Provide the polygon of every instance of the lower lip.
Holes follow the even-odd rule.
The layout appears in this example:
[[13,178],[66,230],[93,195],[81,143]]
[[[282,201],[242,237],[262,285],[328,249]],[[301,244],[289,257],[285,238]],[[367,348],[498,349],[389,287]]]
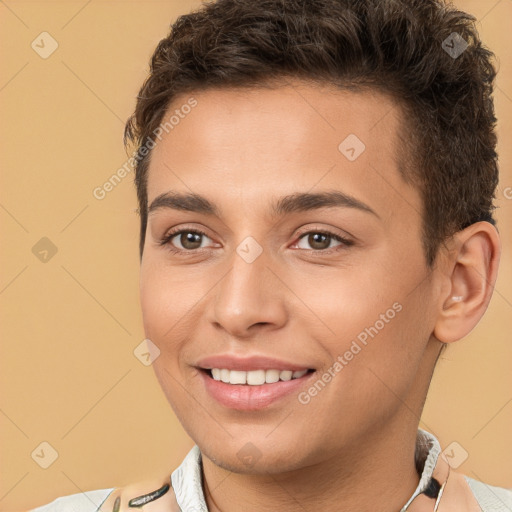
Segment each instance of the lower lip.
[[215,380],[204,371],[199,371],[202,377],[207,391],[217,402],[226,407],[239,410],[257,410],[262,409],[283,398],[298,392],[315,372],[310,372],[299,378],[286,381],[281,381],[259,385],[234,385]]

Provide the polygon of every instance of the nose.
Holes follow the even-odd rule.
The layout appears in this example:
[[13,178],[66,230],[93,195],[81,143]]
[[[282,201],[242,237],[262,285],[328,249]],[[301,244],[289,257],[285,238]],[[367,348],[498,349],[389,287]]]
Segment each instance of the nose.
[[271,330],[282,328],[286,324],[288,317],[288,303],[290,292],[283,282],[276,270],[271,268],[269,259],[264,250],[254,261],[249,262],[234,251],[231,268],[215,287],[211,308],[211,320],[217,329],[223,329],[232,337],[243,339],[249,338],[262,329]]

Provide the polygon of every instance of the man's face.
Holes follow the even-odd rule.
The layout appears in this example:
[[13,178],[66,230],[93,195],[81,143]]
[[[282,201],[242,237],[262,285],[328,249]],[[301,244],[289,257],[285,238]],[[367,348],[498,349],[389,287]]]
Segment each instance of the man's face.
[[[148,204],[164,193],[203,195],[218,211],[218,215],[161,206],[150,211],[140,275],[141,301],[145,334],[161,352],[153,364],[160,383],[177,416],[204,454],[221,466],[240,472],[279,472],[316,463],[352,449],[361,453],[369,443],[405,422],[416,425],[437,352],[431,334],[435,323],[436,279],[426,266],[421,240],[421,199],[418,191],[402,181],[398,169],[400,109],[387,97],[378,93],[338,91],[297,83],[272,90],[211,90],[192,94],[197,103],[157,144],[152,155],[148,180]],[[337,192],[353,199],[337,205],[309,209],[314,203],[301,201],[302,207],[271,209],[283,197],[296,194],[318,194]],[[212,378],[211,367],[225,379],[280,380],[259,385],[225,383]],[[184,95],[174,102],[164,121],[190,99]],[[310,369],[304,376],[289,380],[291,370]],[[183,230],[164,245],[159,244],[173,230]],[[250,370],[255,373],[230,373],[225,370]]]

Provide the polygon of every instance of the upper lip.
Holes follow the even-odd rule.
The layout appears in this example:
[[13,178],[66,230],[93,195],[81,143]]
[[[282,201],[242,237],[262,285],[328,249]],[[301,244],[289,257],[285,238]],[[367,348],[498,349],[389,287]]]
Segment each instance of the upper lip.
[[255,356],[243,357],[226,354],[219,354],[206,357],[201,359],[197,362],[197,366],[203,369],[210,369],[214,368],[244,371],[248,371],[264,369],[288,370],[297,371],[310,369],[309,366],[278,359],[271,357],[253,355]]

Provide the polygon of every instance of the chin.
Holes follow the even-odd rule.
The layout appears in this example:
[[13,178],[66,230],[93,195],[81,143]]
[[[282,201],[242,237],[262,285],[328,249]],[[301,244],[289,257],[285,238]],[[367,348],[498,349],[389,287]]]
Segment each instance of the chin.
[[246,436],[242,439],[234,437],[224,444],[216,443],[212,444],[208,439],[205,443],[197,443],[204,456],[223,469],[240,474],[276,474],[294,470],[306,465],[306,454],[298,452],[297,446],[303,446],[303,443],[292,442],[290,436],[288,442],[276,439],[278,444],[262,435],[261,437],[255,436]]

